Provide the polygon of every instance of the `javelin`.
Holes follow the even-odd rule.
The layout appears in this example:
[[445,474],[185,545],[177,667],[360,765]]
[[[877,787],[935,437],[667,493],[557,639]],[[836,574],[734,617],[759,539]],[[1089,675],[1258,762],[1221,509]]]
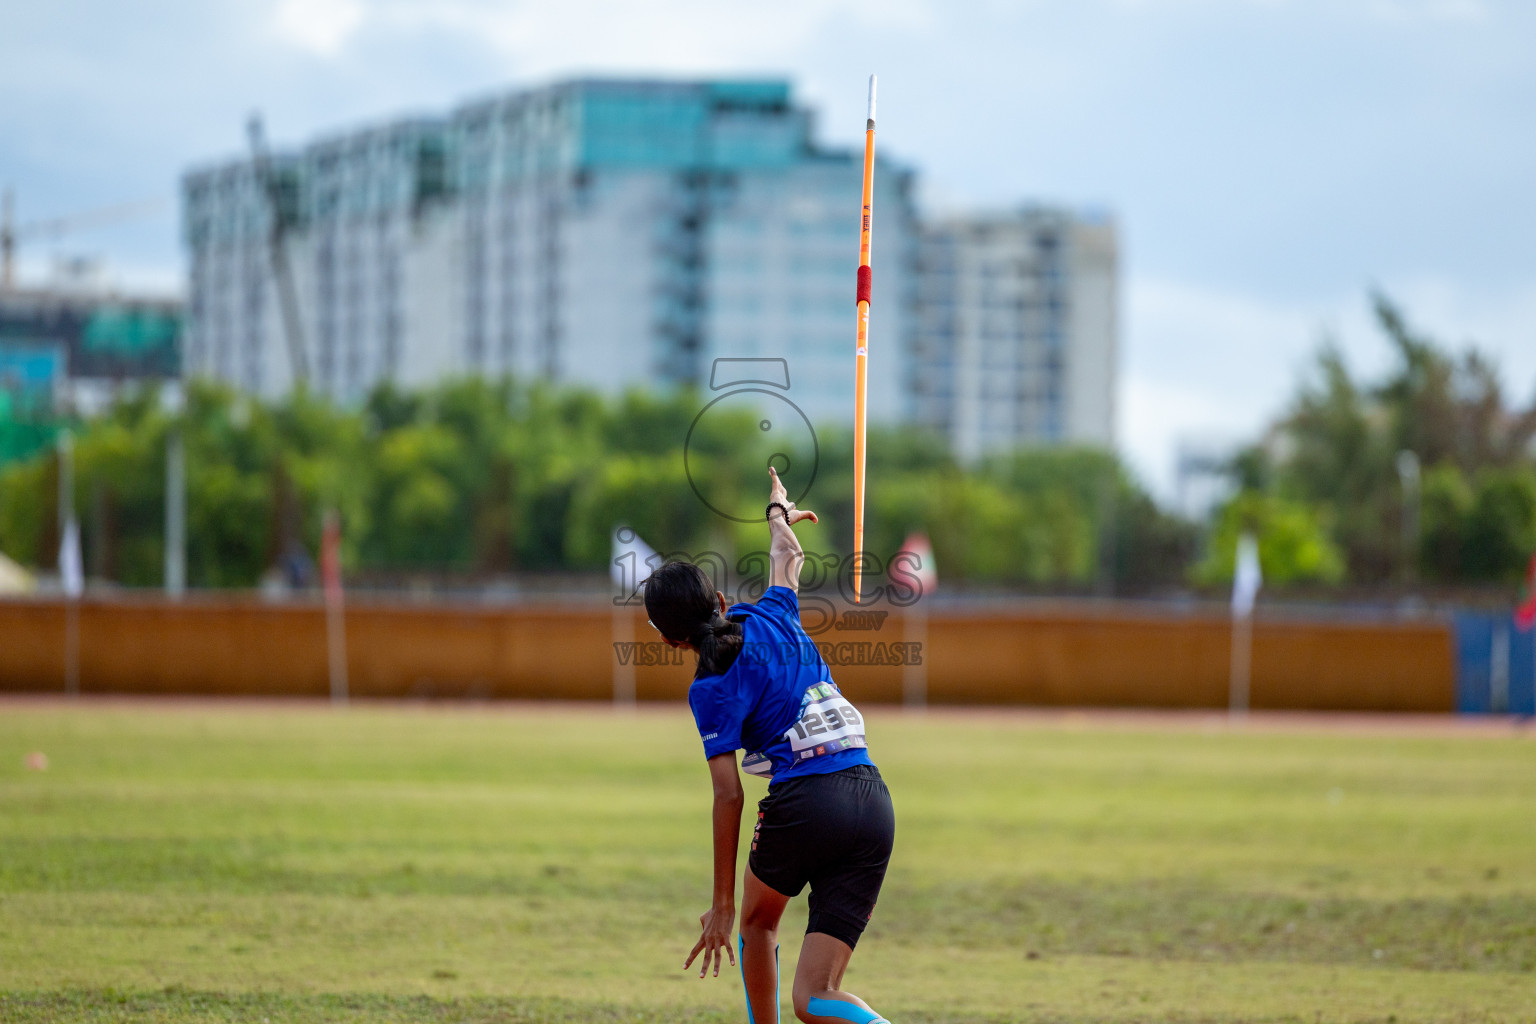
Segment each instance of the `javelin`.
[[876,76],[872,73],[869,79],[867,121],[863,170],[860,263],[857,274],[856,370],[854,444],[854,562],[852,580],[854,603],[860,603],[863,555],[867,394],[868,330],[872,275],[870,261],[875,128]]

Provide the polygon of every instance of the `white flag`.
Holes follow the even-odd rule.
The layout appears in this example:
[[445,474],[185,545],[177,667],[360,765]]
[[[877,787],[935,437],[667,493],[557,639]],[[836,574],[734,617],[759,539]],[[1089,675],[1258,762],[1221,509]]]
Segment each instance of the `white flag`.
[[1262,574],[1257,541],[1251,533],[1244,532],[1240,537],[1237,545],[1232,600],[1232,615],[1245,618],[1252,614],[1256,598],[1262,584]]
[[77,598],[83,594],[83,573],[79,530],[76,520],[71,516],[66,521],[61,542],[58,562],[62,586],[66,597]]
[[623,525],[612,532],[612,552],[610,564],[610,576],[615,588],[615,597],[621,603],[631,603],[637,599],[638,586],[663,562],[654,549],[644,542],[632,528]]

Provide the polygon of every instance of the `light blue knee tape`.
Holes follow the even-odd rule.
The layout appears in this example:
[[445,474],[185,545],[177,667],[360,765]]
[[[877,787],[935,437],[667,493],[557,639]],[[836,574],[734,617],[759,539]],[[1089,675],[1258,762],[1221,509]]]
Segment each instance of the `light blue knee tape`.
[[832,1000],[813,997],[808,1002],[808,1009],[810,1013],[817,1016],[841,1019],[849,1021],[853,1024],[890,1024],[887,1020],[872,1011],[853,1003],[840,1000]]
[[[738,935],[738,966],[743,975],[744,997],[746,994],[744,952],[744,936]],[[779,953],[777,944],[774,949],[775,961],[775,1011],[774,1024],[779,1024],[779,1012],[777,994],[777,988]],[[747,997],[747,1008],[749,1024],[756,1024],[752,1011],[750,997]]]

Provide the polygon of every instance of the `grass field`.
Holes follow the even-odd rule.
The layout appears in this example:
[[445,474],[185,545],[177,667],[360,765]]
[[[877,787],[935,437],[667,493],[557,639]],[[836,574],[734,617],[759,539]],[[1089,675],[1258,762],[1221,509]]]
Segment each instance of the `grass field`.
[[[701,981],[680,971],[709,896],[708,787],[696,736],[682,706],[624,714],[566,709],[329,708],[267,705],[47,705],[0,703],[0,1021],[743,1021],[738,978]],[[1536,741],[1526,735],[1449,735],[986,715],[911,715],[872,709],[870,742],[898,804],[898,847],[885,893],[847,982],[895,1021],[1536,1021]],[[804,918],[800,900],[786,924],[785,959],[792,959]],[[47,772],[24,769],[31,750],[49,755]]]

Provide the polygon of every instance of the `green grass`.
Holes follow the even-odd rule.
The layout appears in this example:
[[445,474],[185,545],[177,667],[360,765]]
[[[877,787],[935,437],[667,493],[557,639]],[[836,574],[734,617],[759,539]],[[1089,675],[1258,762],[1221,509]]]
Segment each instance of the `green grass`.
[[[709,895],[708,787],[696,736],[682,706],[627,715],[555,709],[177,707],[0,705],[0,1020],[539,1022],[618,1021],[719,1022],[745,1019],[736,977],[701,982],[679,970]],[[1536,1021],[1536,742],[1519,735],[1470,737],[1077,725],[981,715],[914,717],[874,709],[870,741],[898,803],[898,845],[885,893],[846,982],[895,1021]],[[785,959],[792,961],[804,920],[801,900],[786,923]],[[24,771],[29,750],[48,753],[48,772]]]

